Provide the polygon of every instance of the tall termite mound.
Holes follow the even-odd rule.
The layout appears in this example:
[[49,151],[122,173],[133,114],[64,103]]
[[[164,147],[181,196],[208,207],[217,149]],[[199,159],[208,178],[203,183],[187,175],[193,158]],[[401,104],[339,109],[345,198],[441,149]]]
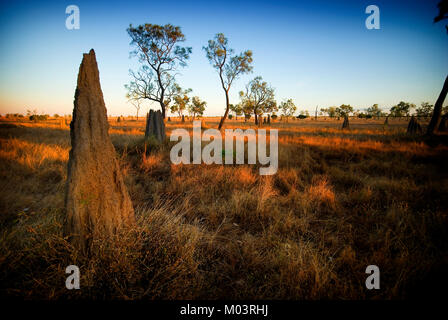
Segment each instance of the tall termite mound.
[[165,139],[166,134],[165,133],[165,124],[163,118],[163,116],[160,110],[156,111],[155,111],[151,109],[149,113],[147,113],[145,136],[146,139],[152,136],[159,142],[163,142]]
[[65,233],[73,244],[84,249],[95,239],[103,239],[117,232],[122,226],[132,224],[134,220],[134,211],[116,157],[114,147],[111,142],[108,131],[107,113],[100,84],[99,73],[95,53],[93,48],[88,54],[84,54],[79,70],[74,102],[73,117],[70,127],[71,143],[72,148],[69,154],[68,170],[65,205],[66,210],[65,225]]

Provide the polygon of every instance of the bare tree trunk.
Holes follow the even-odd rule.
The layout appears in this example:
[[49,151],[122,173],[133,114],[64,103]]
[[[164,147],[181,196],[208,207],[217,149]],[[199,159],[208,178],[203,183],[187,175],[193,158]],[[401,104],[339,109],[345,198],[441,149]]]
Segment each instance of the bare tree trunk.
[[430,135],[434,134],[437,131],[440,124],[441,118],[442,107],[445,99],[448,92],[448,76],[447,76],[444,83],[443,87],[437,100],[435,104],[433,114],[427,129],[427,134]]
[[162,110],[161,114],[163,119],[165,119],[165,111],[166,107],[163,101],[161,103],[160,101],[161,110]]
[[227,118],[229,111],[229,99],[228,92],[227,90],[223,90],[225,91],[226,101],[226,110],[224,115],[221,119],[218,128],[218,130],[222,130],[221,129],[224,123],[226,118]]

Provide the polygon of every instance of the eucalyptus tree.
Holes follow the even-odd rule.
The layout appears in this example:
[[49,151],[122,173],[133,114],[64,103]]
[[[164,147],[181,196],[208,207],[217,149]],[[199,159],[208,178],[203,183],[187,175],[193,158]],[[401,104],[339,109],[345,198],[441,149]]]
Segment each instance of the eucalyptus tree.
[[335,111],[337,116],[340,117],[348,117],[350,113],[351,113],[355,110],[354,109],[351,105],[342,104],[342,105],[336,108]]
[[381,110],[378,105],[379,104],[374,104],[366,110],[367,114],[372,117],[377,117],[379,120],[379,117],[383,114]]
[[195,96],[192,98],[192,102],[189,106],[189,110],[193,117],[193,121],[197,115],[202,116],[205,110],[207,104],[206,101],[202,101],[199,97]]
[[142,104],[142,100],[135,96],[135,95],[128,93],[126,94],[126,98],[127,98],[129,103],[136,109],[136,116],[138,122],[138,120],[139,112],[141,108]]
[[280,107],[279,107],[282,112],[283,116],[287,119],[292,116],[296,112],[297,108],[292,99],[288,99],[288,100],[281,102]]
[[204,50],[209,61],[216,70],[218,72],[222,88],[225,94],[226,104],[225,112],[219,124],[218,129],[221,129],[228,115],[230,106],[229,95],[230,88],[236,79],[243,74],[251,72],[253,68],[250,64],[253,62],[252,55],[252,51],[247,50],[237,55],[234,55],[234,50],[228,47],[228,40],[223,33],[218,33],[213,40],[208,40],[208,45],[203,47]]
[[168,100],[171,105],[170,110],[173,113],[178,113],[179,117],[182,117],[183,113],[187,108],[190,101],[190,97],[187,95],[192,91],[191,89],[183,90],[179,87],[177,87],[173,96],[171,100]]
[[230,111],[232,111],[235,115],[236,121],[238,118],[238,116],[242,116],[243,114],[243,108],[241,104],[230,104]]
[[257,76],[246,85],[246,90],[240,92],[241,101],[242,105],[251,110],[255,117],[255,124],[258,124],[258,117],[266,113],[270,113],[278,110],[276,102],[274,98],[274,88],[273,88],[259,76]]
[[400,117],[409,116],[412,108],[413,110],[415,107],[415,105],[414,104],[402,101],[400,101],[397,105],[393,106],[390,110],[390,115],[393,117]]
[[136,56],[141,64],[141,68],[136,72],[130,70],[130,74],[132,78],[129,84],[125,86],[128,90],[128,94],[139,99],[147,99],[159,103],[161,108],[163,118],[165,118],[166,112],[166,102],[170,101],[176,90],[175,76],[179,67],[185,67],[192,51],[192,48],[179,45],[186,40],[179,26],[174,26],[170,24],[163,25],[149,24],[140,25],[134,28],[131,23],[127,31],[131,39],[131,45],[134,49],[131,53],[132,56]]
[[421,105],[421,107],[416,108],[416,113],[417,117],[428,117],[428,118],[432,115],[434,107],[434,106],[427,102],[422,102]]

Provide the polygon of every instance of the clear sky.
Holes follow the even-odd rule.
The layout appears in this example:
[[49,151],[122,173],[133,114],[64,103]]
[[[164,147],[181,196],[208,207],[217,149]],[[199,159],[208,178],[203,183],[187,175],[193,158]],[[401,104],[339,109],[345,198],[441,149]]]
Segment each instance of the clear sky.
[[[238,103],[238,93],[251,78],[260,75],[275,88],[277,101],[291,97],[301,110],[314,110],[315,106],[324,107],[345,103],[361,110],[375,103],[386,109],[402,100],[420,104],[423,100],[434,104],[448,72],[448,36],[442,23],[432,24],[433,19],[437,14],[437,0],[403,1],[332,1],[203,1],[78,1],[0,1],[0,114],[16,112],[25,113],[27,109],[37,109],[39,113],[71,114],[78,69],[84,52],[94,48],[97,56],[104,98],[110,115],[123,115],[134,114],[134,108],[126,102],[124,85],[130,81],[128,70],[137,67],[136,58],[129,58],[130,40],[126,30],[130,23],[136,25],[146,23],[179,25],[186,36],[185,45],[193,47],[193,51],[187,67],[182,69],[177,81],[184,87],[193,89],[193,94],[208,102],[206,115],[223,115],[225,100],[217,74],[208,61],[202,48],[216,33],[221,32],[228,37],[230,46],[237,52],[249,49],[254,53],[254,73],[242,77],[231,89],[231,103]],[[366,6],[376,4],[380,10],[381,30],[367,30],[365,26]],[[80,10],[80,30],[67,30],[65,7],[76,4]]]

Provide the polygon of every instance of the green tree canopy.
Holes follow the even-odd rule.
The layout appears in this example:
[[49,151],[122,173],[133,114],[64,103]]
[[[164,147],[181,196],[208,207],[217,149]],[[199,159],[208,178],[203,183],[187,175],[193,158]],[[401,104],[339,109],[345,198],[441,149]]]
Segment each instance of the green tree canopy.
[[265,80],[264,82],[261,76],[257,76],[246,85],[246,90],[240,92],[241,102],[243,106],[246,106],[246,108],[251,108],[252,112],[255,116],[255,123],[258,124],[258,116],[262,115],[265,113],[269,113],[273,112],[277,110],[277,106],[276,102],[274,98],[274,90]]
[[193,115],[193,119],[197,116],[202,116],[204,112],[206,107],[206,103],[205,101],[201,101],[199,97],[195,96],[192,99],[192,103],[190,104],[189,109],[190,113]]
[[342,104],[342,105],[336,108],[335,111],[335,112],[338,117],[342,117],[349,116],[349,114],[353,112],[353,110],[354,110],[352,106],[344,104]]
[[234,116],[239,116],[243,115],[243,109],[241,104],[230,104],[230,111],[231,111],[236,115]]
[[178,87],[178,89],[173,97],[173,103],[170,108],[171,113],[178,113],[178,114],[180,118],[183,114],[183,113],[187,108],[190,98],[188,95],[192,90],[191,89],[183,90]]
[[337,108],[333,106],[332,106],[328,108],[321,108],[321,112],[325,113],[330,117],[332,118],[336,116],[336,110]]
[[390,109],[390,116],[394,117],[398,117],[409,116],[412,108],[413,110],[415,107],[415,105],[407,102],[401,101],[396,105],[394,106]]
[[416,115],[419,117],[431,117],[431,116],[433,112],[434,106],[430,104],[427,102],[422,102],[420,107],[416,108]]
[[382,110],[378,107],[378,104],[374,104],[366,110],[367,115],[374,117],[379,117],[383,115],[383,114]]
[[288,99],[288,100],[281,102],[279,108],[282,112],[283,115],[287,118],[294,115],[294,114],[297,110],[297,106],[294,103],[292,99]]
[[132,56],[136,56],[142,65],[139,71],[135,72],[130,69],[130,74],[132,78],[129,84],[125,86],[127,88],[129,96],[135,99],[146,99],[160,103],[163,117],[165,117],[165,101],[174,95],[176,90],[175,75],[177,68],[186,66],[187,62],[192,51],[191,47],[184,47],[179,44],[185,41],[185,37],[180,28],[180,27],[169,24],[164,25],[146,24],[135,27],[131,24],[127,30],[131,40],[131,45],[134,49],[131,53]]
[[221,119],[218,127],[220,130],[226,118],[227,118],[230,106],[229,97],[229,91],[233,83],[240,75],[251,72],[253,68],[250,64],[253,62],[252,53],[250,50],[245,51],[237,55],[234,55],[234,50],[228,47],[228,40],[222,33],[218,33],[213,40],[209,40],[207,46],[203,47],[206,53],[206,56],[212,65],[218,72],[222,88],[224,90],[226,101],[226,107],[224,115]]

